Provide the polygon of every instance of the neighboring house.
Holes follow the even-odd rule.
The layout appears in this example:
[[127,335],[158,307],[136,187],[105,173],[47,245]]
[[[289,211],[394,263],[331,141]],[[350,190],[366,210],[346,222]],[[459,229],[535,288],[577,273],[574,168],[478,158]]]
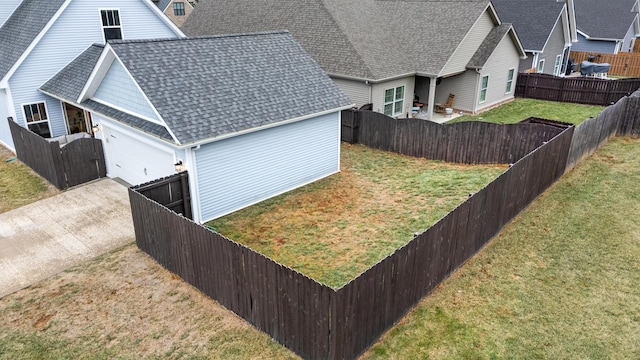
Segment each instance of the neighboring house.
[[369,0],[242,0],[234,1],[210,0],[199,4],[181,29],[192,36],[287,29],[357,106],[372,104],[374,110],[396,117],[410,115],[415,99],[425,105],[429,117],[436,103],[445,103],[450,94],[455,95],[454,109],[475,113],[512,99],[520,60],[525,57],[524,51],[511,25],[500,22],[489,0],[457,1],[391,1]]
[[626,52],[632,52],[636,39],[640,35],[639,10],[638,0],[617,0],[613,1],[593,0],[574,0],[578,37],[578,42],[572,46],[573,51],[596,52],[616,54],[621,51]]
[[191,13],[195,7],[199,0],[152,0],[165,15],[169,18],[177,25],[181,27],[187,18]]
[[104,43],[108,39],[120,39],[183,37],[183,33],[148,0],[24,0],[15,9],[0,28],[0,143],[15,150],[6,118],[11,117],[20,125],[26,127],[44,137],[52,137],[89,130],[90,119],[86,113],[70,105],[63,105],[60,101],[38,91],[39,87],[93,43]]
[[120,178],[132,184],[142,183],[175,173],[174,164],[181,162],[189,172],[189,183],[195,222],[216,218],[338,172],[340,168],[340,111],[353,105],[288,32],[276,32],[181,39],[126,41],[111,41],[105,46],[93,45],[40,88],[42,92],[90,113],[94,124],[98,126],[97,138],[103,139],[108,176]]
[[571,45],[571,34],[567,4],[550,0],[543,1],[521,0],[491,0],[501,21],[512,23],[526,53],[528,58],[520,61],[519,73],[535,67],[536,72],[559,76],[564,75]]

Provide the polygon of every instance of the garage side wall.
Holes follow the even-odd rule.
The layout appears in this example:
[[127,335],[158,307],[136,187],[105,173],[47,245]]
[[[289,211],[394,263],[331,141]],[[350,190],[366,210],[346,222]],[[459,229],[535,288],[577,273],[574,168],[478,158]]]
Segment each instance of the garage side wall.
[[214,219],[320,179],[339,171],[340,147],[340,116],[337,112],[302,121],[267,129],[203,145],[196,153],[198,193],[200,204],[200,213],[202,221]]

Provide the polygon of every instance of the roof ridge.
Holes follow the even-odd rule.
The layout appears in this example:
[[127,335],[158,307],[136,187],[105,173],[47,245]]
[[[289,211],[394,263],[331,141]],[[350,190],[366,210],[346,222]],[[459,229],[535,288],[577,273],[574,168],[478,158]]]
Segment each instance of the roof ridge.
[[108,43],[111,44],[144,43],[159,42],[184,41],[191,40],[213,39],[218,38],[225,38],[246,37],[259,36],[274,35],[285,34],[289,34],[289,31],[285,30],[277,30],[273,31],[251,32],[245,33],[223,34],[213,35],[197,36],[181,38],[161,38],[145,39],[109,40]]

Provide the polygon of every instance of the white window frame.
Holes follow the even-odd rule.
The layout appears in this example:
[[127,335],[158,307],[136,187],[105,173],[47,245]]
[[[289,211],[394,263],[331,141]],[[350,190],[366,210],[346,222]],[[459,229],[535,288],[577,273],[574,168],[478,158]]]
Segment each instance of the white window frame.
[[545,61],[545,59],[542,59],[538,61],[538,63],[536,71],[538,73],[543,73],[544,69]]
[[[486,102],[487,94],[488,92],[489,76],[488,74],[486,75],[482,75],[481,77],[479,87],[480,85],[479,98],[479,103],[483,103]],[[485,86],[483,83],[485,78],[487,79],[486,84]]]
[[561,71],[562,65],[562,55],[557,55],[555,61],[554,66],[554,70],[553,72],[554,76],[559,76]]
[[[122,18],[122,14],[120,8],[99,8],[98,11],[98,15],[100,24],[100,28],[102,33],[103,38],[103,42],[106,44],[107,41],[105,33],[105,29],[109,28],[114,29],[116,28],[120,29],[120,33],[121,39],[125,39]],[[109,25],[105,26],[102,21],[102,12],[105,11],[117,11],[118,15],[119,25],[115,26],[115,25],[111,26]]]
[[[384,89],[383,94],[384,98],[383,99],[383,113],[388,116],[397,116],[403,113],[404,109],[405,85],[402,85],[391,88]],[[393,91],[393,97],[391,101],[387,101],[386,96],[388,91]],[[391,114],[388,114],[386,110],[388,104],[391,106]],[[398,99],[398,89],[402,89],[402,96]],[[401,111],[396,111],[398,103]]]
[[[173,8],[174,16],[185,16],[186,14],[185,7],[185,3],[181,1],[177,2],[173,2]],[[176,4],[177,5],[180,4],[182,5],[182,14],[178,14],[177,15],[176,10],[181,10],[176,8]]]
[[506,86],[505,90],[505,94],[510,94],[513,90],[513,82],[515,75],[515,68],[512,68],[508,70]]
[[[53,133],[51,127],[50,119],[49,115],[50,113],[46,101],[35,101],[37,102],[24,103],[20,104],[21,110],[22,108],[22,113],[27,130],[30,124],[36,124],[47,123],[48,128],[50,137],[53,137]],[[27,106],[39,105],[40,104],[44,104],[44,110],[46,114],[47,118],[43,120],[42,119],[29,121],[25,108]],[[38,113],[40,117],[40,113],[38,112]]]

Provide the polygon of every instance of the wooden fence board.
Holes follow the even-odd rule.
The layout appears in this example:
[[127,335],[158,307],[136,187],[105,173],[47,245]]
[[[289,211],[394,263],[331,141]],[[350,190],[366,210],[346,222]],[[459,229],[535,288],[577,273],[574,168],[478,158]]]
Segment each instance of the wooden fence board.
[[569,56],[574,59],[574,63],[580,64],[583,61],[587,60],[591,56],[595,56],[595,62],[600,63],[609,63],[611,67],[610,68],[609,75],[626,76],[636,76],[640,77],[640,53],[619,52],[618,54],[613,54],[589,52],[571,51]]

